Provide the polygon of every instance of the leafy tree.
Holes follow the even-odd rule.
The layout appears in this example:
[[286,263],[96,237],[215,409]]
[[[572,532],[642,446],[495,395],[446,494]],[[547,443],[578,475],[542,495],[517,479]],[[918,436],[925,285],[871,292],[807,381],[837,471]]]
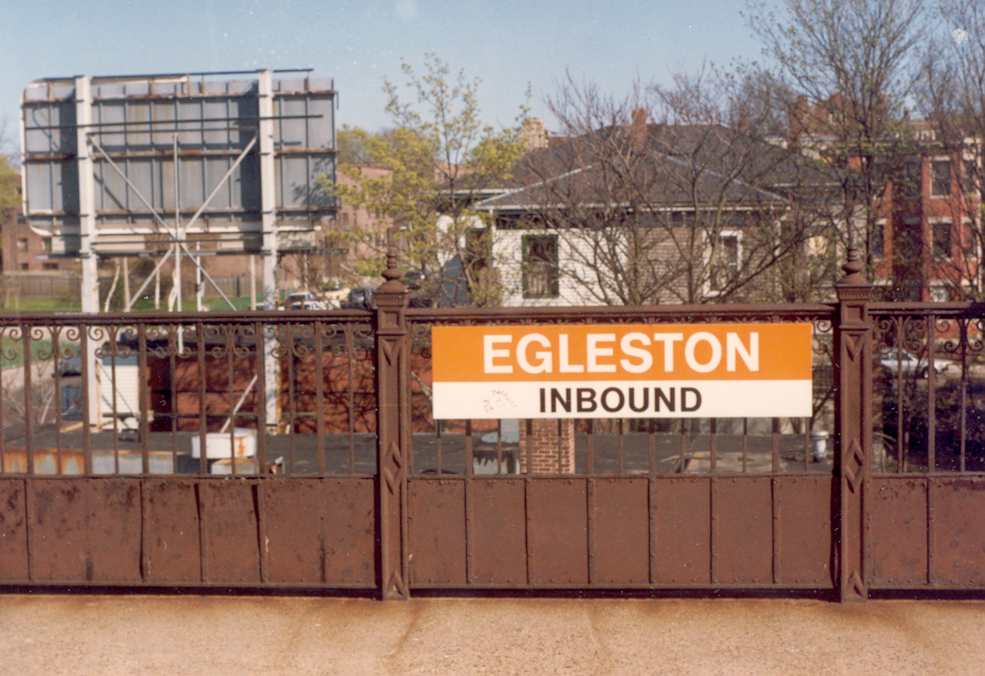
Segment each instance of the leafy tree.
[[12,150],[5,120],[0,120],[0,214],[19,205],[19,196],[18,192],[19,182],[19,177],[11,158],[6,153]]
[[334,189],[345,206],[365,210],[377,219],[366,228],[352,222],[332,235],[351,252],[347,265],[353,274],[378,276],[382,269],[386,241],[380,223],[394,223],[399,231],[399,247],[403,269],[420,273],[423,295],[436,303],[459,303],[467,298],[478,304],[495,304],[498,293],[482,216],[471,207],[489,188],[508,184],[512,165],[522,153],[519,131],[525,108],[521,107],[516,126],[500,129],[481,122],[477,96],[480,80],[468,78],[462,70],[455,72],[434,54],[427,54],[421,72],[406,62],[402,65],[403,85],[385,80],[386,110],[392,126],[384,132],[372,133],[356,128],[345,128],[340,135],[340,180]]
[[9,209],[17,208],[19,202],[18,190],[19,182],[18,174],[7,157],[0,155],[0,212],[5,212]]

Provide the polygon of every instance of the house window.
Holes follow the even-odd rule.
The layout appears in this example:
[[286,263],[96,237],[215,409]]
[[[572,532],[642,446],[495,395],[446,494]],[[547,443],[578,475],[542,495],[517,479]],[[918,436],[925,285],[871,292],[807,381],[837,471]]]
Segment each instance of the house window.
[[49,270],[54,271],[59,269],[58,263],[54,263],[48,262],[47,263],[43,263],[43,265],[42,266],[44,270]]
[[974,160],[965,160],[964,163],[962,186],[963,191],[968,194],[973,194],[977,192],[978,174],[977,162]]
[[524,235],[522,239],[522,285],[524,298],[534,299],[545,298],[556,298],[559,294],[558,282],[559,278],[558,239],[556,235]]
[[713,291],[723,291],[738,276],[740,261],[740,242],[738,233],[725,233],[719,236],[719,245],[710,272],[710,286]]
[[873,258],[883,258],[885,249],[885,240],[884,236],[885,222],[877,222],[874,227],[871,234],[870,253]]
[[939,284],[932,284],[930,287],[930,296],[932,302],[947,302],[950,300],[947,286]]
[[936,160],[931,163],[932,175],[931,196],[946,196],[950,195],[951,189],[951,164],[949,160]]
[[933,233],[933,254],[934,258],[950,258],[952,250],[952,230],[951,223],[947,222],[932,223]]
[[45,253],[52,253],[52,238],[47,237],[42,239],[43,249]]
[[28,252],[28,240],[25,238],[19,238],[17,241],[17,250],[20,252]]

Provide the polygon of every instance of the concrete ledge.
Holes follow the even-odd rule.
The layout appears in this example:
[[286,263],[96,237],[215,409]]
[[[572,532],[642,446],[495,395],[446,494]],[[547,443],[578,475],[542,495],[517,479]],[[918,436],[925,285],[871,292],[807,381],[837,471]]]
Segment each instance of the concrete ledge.
[[420,599],[405,603],[381,603],[365,599],[253,597],[41,595],[0,595],[0,651],[3,673],[122,673],[552,673],[575,674],[664,672],[669,673],[975,673],[985,660],[985,601],[879,601],[845,606],[816,600],[680,599]]

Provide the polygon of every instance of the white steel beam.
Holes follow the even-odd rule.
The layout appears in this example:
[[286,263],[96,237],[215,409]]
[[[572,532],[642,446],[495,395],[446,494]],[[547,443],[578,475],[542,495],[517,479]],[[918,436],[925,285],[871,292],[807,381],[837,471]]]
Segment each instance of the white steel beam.
[[[78,194],[80,234],[81,292],[81,308],[84,313],[99,313],[98,258],[94,251],[96,232],[96,214],[94,168],[86,128],[92,121],[91,77],[81,76],[75,79],[76,159],[78,182]],[[98,429],[101,423],[101,412],[96,350],[100,347],[94,341],[88,341],[86,354],[80,356],[86,360],[88,377],[85,384],[88,406],[87,414],[90,426]]]
[[271,303],[275,300],[276,288],[276,271],[278,248],[276,225],[276,178],[274,158],[273,84],[272,71],[268,69],[259,74],[258,96],[259,130],[259,161],[261,192],[262,244],[263,267],[262,274],[262,293],[265,302]]
[[[261,249],[262,263],[262,296],[266,307],[272,307],[276,299],[276,270],[278,254],[278,246],[276,226],[276,177],[274,159],[274,131],[273,78],[271,69],[265,69],[258,74],[259,166],[261,197],[262,239]],[[266,337],[264,362],[265,368],[265,388],[264,397],[267,426],[277,427],[279,423],[279,361],[276,356],[276,341],[274,332],[270,331]]]

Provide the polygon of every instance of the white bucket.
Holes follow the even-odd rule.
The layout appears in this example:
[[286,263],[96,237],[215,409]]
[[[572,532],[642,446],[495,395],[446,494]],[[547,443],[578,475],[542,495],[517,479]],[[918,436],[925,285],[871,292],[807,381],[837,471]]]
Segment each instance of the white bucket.
[[827,432],[823,431],[811,432],[812,446],[813,444],[812,453],[814,462],[823,462],[827,459],[828,451],[828,440],[829,436]]
[[[227,459],[231,457],[242,458],[252,457],[256,455],[256,430],[241,428],[235,428],[231,436],[229,432],[206,433],[205,437],[206,447],[206,457],[211,460],[220,459]],[[191,440],[191,458],[201,458],[201,435],[195,434]]]

